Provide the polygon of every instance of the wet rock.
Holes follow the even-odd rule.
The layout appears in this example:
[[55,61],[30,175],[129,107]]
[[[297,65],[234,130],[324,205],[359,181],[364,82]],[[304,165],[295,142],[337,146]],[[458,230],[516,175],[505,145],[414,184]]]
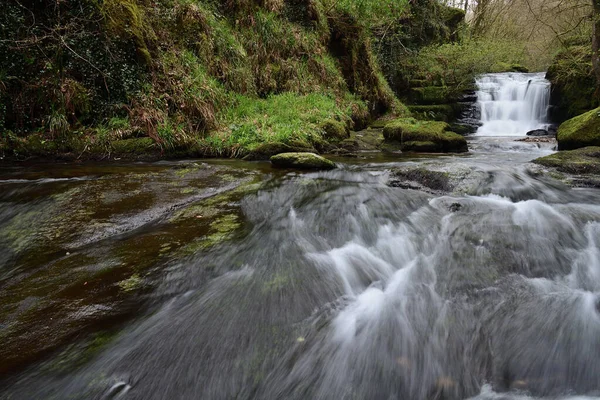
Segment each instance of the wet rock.
[[275,166],[282,167],[306,169],[332,169],[336,168],[335,163],[323,157],[313,153],[303,152],[297,152],[295,153],[283,153],[271,157],[271,163]]
[[547,130],[543,129],[535,129],[537,130],[533,130],[526,133],[526,136],[531,136],[535,137],[544,136],[548,136],[549,134],[549,132]]
[[444,172],[429,170],[422,168],[415,168],[411,169],[397,169],[392,172],[392,177],[387,185],[406,189],[419,190],[434,193],[446,193],[452,191],[453,187],[450,182],[448,174]]
[[453,212],[457,212],[461,210],[462,209],[462,205],[459,203],[452,203],[449,208],[450,211]]
[[517,142],[536,143],[556,143],[556,139],[550,136],[539,136],[535,137],[528,137],[516,140]]

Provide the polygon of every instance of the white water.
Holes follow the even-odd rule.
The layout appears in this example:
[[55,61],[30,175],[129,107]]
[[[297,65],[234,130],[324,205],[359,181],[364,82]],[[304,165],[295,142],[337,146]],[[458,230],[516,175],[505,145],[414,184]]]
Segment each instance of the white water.
[[524,136],[529,131],[536,129],[546,129],[548,125],[548,114],[550,95],[550,84],[544,77],[543,73],[528,74],[522,73],[502,73],[500,74],[488,74],[480,76],[476,81],[478,89],[477,94],[482,123],[477,132],[477,136]]

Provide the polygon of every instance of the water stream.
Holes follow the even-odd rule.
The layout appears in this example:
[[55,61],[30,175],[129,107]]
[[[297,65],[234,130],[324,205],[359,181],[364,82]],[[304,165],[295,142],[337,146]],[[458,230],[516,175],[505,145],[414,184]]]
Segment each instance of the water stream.
[[548,116],[550,96],[550,84],[544,77],[544,73],[534,73],[530,74],[518,73],[502,73],[498,74],[487,74],[478,78],[476,82],[478,88],[477,95],[482,124],[477,131],[478,136],[523,136],[529,131],[537,129],[546,129],[549,125]]
[[[67,343],[0,378],[0,399],[474,399],[600,399],[600,189],[573,189],[542,173],[528,161],[553,150],[504,138],[477,137],[470,141],[470,155],[426,157],[367,155],[355,161],[344,159],[339,170],[307,173],[274,170],[262,163],[162,164],[145,164],[52,171],[42,167],[4,169],[0,182],[0,232],[5,232],[20,214],[49,209],[60,193],[101,193],[89,201],[98,206],[113,204],[98,215],[72,217],[87,224],[71,233],[63,226],[61,248],[49,250],[46,260],[26,263],[27,254],[38,250],[24,238],[10,242],[25,229],[0,236],[11,253],[0,256],[0,290],[8,290],[24,282],[12,295],[21,297],[6,315],[19,322],[18,312],[73,284],[57,278],[63,272],[83,274],[82,270],[100,271],[112,262],[142,276],[149,288],[135,293],[135,311],[91,354],[89,333],[70,335]],[[116,310],[133,301],[112,276],[119,268],[101,277],[106,292],[86,293],[93,280],[81,277],[78,291],[60,295],[54,304],[70,304],[66,311],[51,315],[68,324],[80,319],[63,317],[83,310],[100,318],[102,307]],[[392,184],[404,172],[424,169],[439,171],[436,184],[421,188]],[[251,187],[211,203],[220,187],[251,182]],[[36,328],[21,343],[14,353],[35,346]],[[35,314],[32,327],[51,325],[50,314]],[[226,233],[218,227],[237,220],[233,231]],[[40,181],[40,170],[56,179]],[[132,202],[123,202],[122,196],[134,196]],[[36,234],[44,235],[39,221]],[[166,242],[173,247],[159,252]]]

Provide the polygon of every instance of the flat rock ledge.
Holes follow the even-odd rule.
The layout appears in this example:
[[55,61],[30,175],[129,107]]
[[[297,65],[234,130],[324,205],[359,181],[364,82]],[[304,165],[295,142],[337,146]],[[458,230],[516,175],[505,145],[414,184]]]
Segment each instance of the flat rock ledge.
[[336,164],[333,162],[325,158],[314,153],[306,152],[294,152],[292,153],[281,153],[271,157],[270,160],[273,166],[286,168],[309,169],[313,169],[328,170],[336,168]]

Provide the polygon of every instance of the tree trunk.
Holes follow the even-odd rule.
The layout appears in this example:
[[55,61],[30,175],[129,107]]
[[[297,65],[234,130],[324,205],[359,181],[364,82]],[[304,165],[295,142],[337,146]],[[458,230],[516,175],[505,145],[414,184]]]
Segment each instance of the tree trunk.
[[596,95],[600,94],[600,75],[600,0],[592,0],[593,6],[592,19],[593,17],[593,25],[592,48],[592,60],[593,68],[596,78],[596,84],[597,86]]

